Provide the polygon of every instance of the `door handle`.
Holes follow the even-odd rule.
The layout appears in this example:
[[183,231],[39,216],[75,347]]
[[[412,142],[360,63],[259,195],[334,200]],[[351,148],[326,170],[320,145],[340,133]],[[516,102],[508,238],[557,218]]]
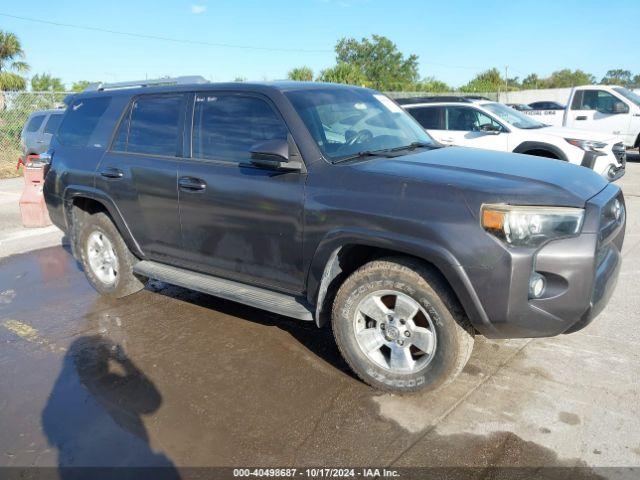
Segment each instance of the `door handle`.
[[587,120],[587,116],[577,116],[576,119],[578,121],[582,121]]
[[181,177],[178,181],[178,185],[180,190],[185,191],[195,192],[200,191],[204,191],[206,188],[206,182],[202,179],[191,177]]
[[42,140],[37,140],[36,143],[41,144],[45,142]]
[[106,178],[117,179],[122,178],[124,175],[123,171],[113,167],[108,167],[103,170],[100,173],[101,176]]

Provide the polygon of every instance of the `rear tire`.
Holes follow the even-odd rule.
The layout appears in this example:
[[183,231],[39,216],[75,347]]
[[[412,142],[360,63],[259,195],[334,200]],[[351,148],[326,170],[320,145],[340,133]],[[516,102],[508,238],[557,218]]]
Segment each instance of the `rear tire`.
[[424,389],[434,389],[450,383],[462,370],[470,357],[474,343],[473,330],[455,296],[440,275],[420,262],[404,258],[388,258],[367,263],[347,278],[338,291],[333,306],[332,323],[335,339],[341,353],[351,368],[364,382],[378,389],[397,392],[413,392]]
[[78,227],[76,248],[89,283],[102,295],[115,298],[120,298],[137,292],[145,287],[147,278],[133,274],[133,265],[138,261],[128,248],[117,229],[108,215],[102,212],[82,216],[81,223]]

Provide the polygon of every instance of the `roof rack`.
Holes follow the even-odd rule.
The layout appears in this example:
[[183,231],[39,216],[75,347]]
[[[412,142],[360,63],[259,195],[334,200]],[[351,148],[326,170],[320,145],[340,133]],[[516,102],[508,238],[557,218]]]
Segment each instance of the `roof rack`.
[[164,78],[155,79],[110,83],[104,83],[100,82],[89,85],[84,90],[85,92],[111,90],[131,88],[141,87],[156,86],[181,85],[186,84],[196,84],[209,83],[204,77],[196,75],[197,76],[164,77]]
[[468,103],[472,103],[472,99],[466,97],[456,96],[432,96],[428,97],[420,97],[400,98],[394,99],[399,105],[412,104],[429,103],[444,102],[453,102]]

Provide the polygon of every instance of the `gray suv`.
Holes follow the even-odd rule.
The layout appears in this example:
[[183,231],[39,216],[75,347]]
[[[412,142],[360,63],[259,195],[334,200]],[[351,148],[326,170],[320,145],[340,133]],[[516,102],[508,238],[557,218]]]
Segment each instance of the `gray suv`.
[[542,337],[577,331],[591,322],[608,302],[618,275],[625,228],[625,202],[620,189],[586,168],[542,158],[462,148],[441,148],[408,114],[386,96],[369,89],[320,83],[185,83],[176,78],[172,85],[101,85],[69,99],[69,106],[53,143],[44,192],[52,221],[66,232],[90,283],[101,293],[115,298],[136,293],[150,277],[323,326],[330,324],[340,351],[357,376],[376,388],[405,392],[447,384],[461,371],[471,354],[475,334],[493,338]]
[[20,136],[23,156],[41,154],[48,150],[52,137],[57,130],[64,114],[64,109],[38,111],[32,113],[26,121]]

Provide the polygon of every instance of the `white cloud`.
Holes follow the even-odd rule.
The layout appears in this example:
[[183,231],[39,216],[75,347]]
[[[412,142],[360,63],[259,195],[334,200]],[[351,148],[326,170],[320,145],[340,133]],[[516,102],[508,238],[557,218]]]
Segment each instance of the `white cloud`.
[[207,8],[205,5],[200,5],[192,4],[190,8],[191,13],[196,14],[201,14],[205,12]]

